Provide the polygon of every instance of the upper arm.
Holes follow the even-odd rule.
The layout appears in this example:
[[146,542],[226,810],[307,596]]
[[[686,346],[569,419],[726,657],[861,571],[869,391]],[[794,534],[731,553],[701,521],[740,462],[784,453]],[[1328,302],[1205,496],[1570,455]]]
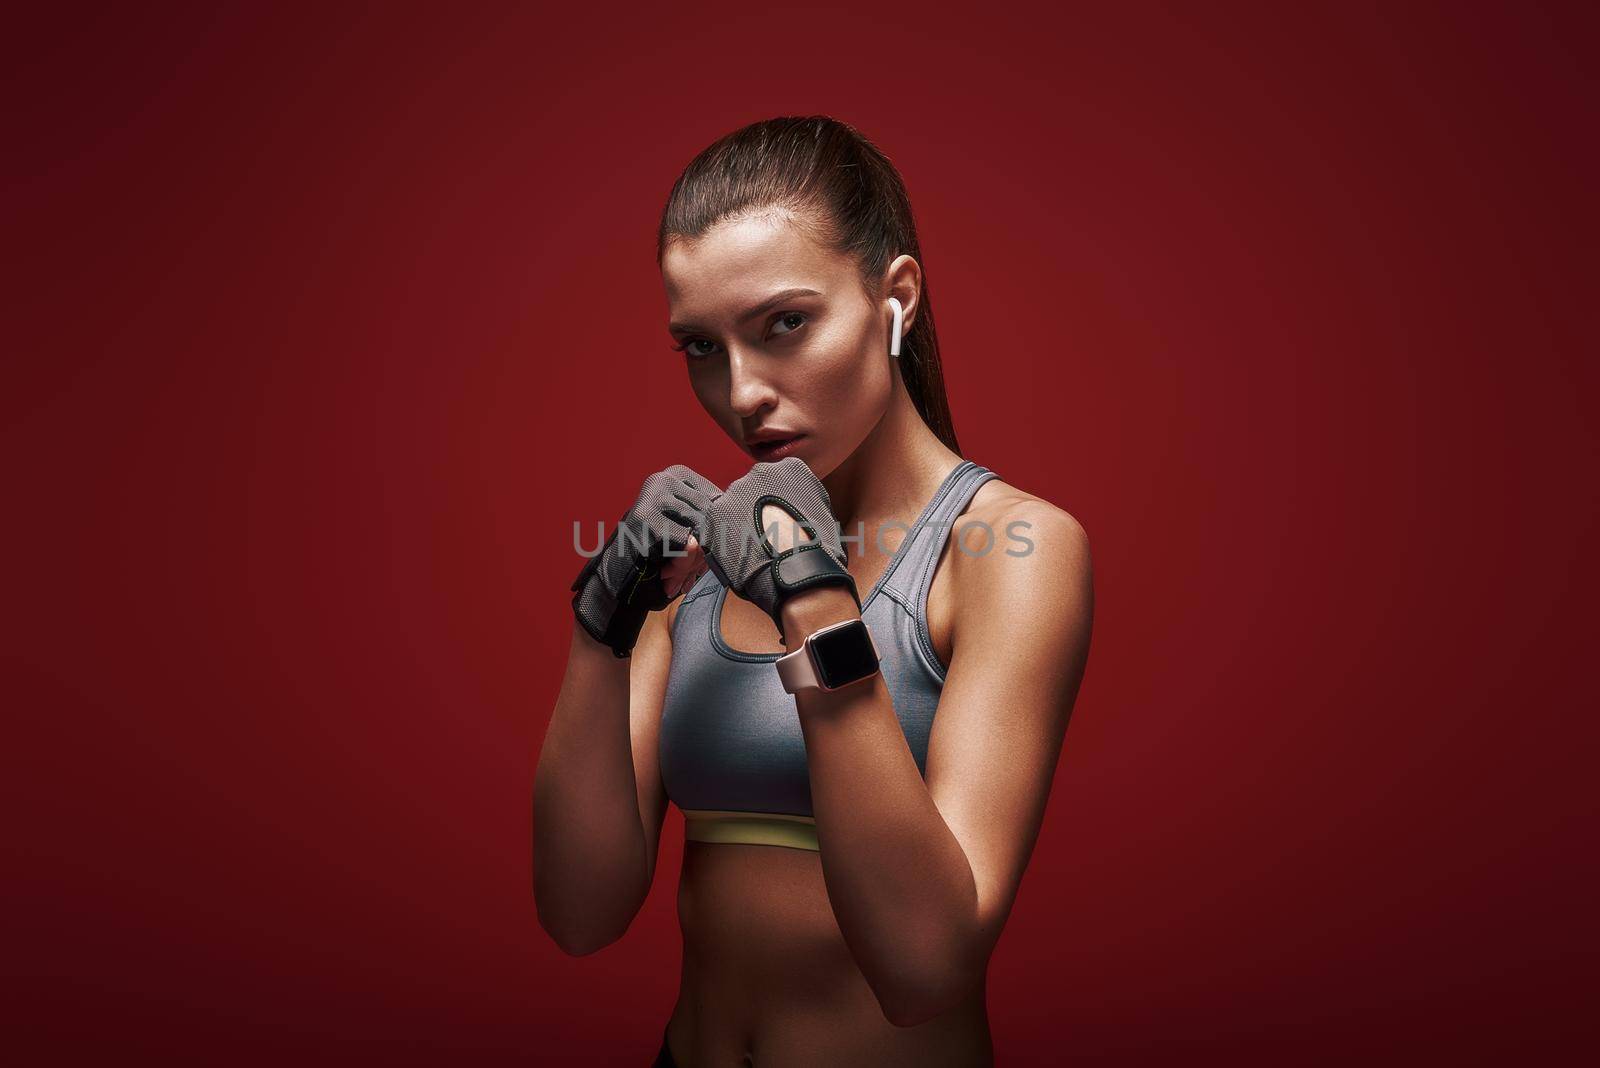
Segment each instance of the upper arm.
[[967,856],[976,884],[980,922],[992,947],[1006,918],[1039,830],[1065,729],[1086,664],[1093,613],[1092,574],[1087,535],[1073,517],[1046,502],[1028,499],[1009,506],[1000,526],[1020,518],[1032,525],[1024,532],[1034,547],[1022,555],[1019,543],[997,539],[994,550],[981,557],[952,554],[956,606],[952,618],[952,657],[929,742],[926,779],[933,800]]
[[660,722],[672,652],[670,626],[680,601],[674,601],[666,610],[649,613],[632,653],[629,674],[629,702],[630,732],[639,810],[645,838],[647,863],[652,877],[668,798],[660,774],[658,751]]

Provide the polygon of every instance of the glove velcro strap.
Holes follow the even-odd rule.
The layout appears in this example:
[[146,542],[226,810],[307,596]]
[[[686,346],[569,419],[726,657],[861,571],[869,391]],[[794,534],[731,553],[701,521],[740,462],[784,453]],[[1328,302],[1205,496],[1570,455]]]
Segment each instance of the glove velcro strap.
[[639,607],[630,605],[621,607],[612,615],[604,636],[600,639],[602,643],[611,646],[615,658],[627,658],[636,644],[649,612]]
[[772,575],[779,605],[792,596],[806,589],[823,586],[841,586],[847,588],[860,610],[860,601],[854,577],[819,543],[812,542],[800,545],[777,555],[772,563]]
[[598,642],[611,648],[616,659],[629,657],[650,611],[637,603],[619,603],[604,588],[600,582],[594,581],[573,595],[572,604],[576,618],[585,631]]
[[600,552],[589,558],[570,588],[574,593],[572,604],[577,621],[595,640],[610,647],[617,658],[629,657],[649,613],[638,594],[644,584],[659,577],[659,568],[653,558],[642,568],[636,567],[625,577],[622,589],[615,595],[607,590],[598,573],[601,562],[622,529],[620,522],[611,532]]

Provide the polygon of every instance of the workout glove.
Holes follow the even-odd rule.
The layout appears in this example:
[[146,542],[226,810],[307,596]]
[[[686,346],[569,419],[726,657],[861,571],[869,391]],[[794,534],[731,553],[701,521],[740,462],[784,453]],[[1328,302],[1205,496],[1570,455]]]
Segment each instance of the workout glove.
[[[694,525],[707,564],[727,588],[767,611],[782,635],[781,607],[786,600],[803,590],[830,584],[847,588],[860,607],[855,581],[846,568],[846,557],[826,489],[802,458],[790,456],[776,462],[760,462],[701,510]],[[768,540],[773,528],[762,529],[761,513],[766,504],[775,504],[794,518],[780,523],[794,522],[812,538],[801,542],[781,551]]]
[[572,603],[576,619],[593,638],[610,647],[617,658],[629,657],[648,614],[671,603],[661,580],[662,562],[670,545],[675,553],[684,549],[696,524],[720,489],[687,466],[674,465],[647,477],[637,500],[617,524],[599,553],[589,559],[570,588],[575,592]]

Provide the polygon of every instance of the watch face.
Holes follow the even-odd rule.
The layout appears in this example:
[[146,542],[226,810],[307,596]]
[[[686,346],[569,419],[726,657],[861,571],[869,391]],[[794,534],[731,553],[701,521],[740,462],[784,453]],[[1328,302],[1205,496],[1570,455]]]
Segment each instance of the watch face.
[[848,625],[811,638],[813,658],[822,687],[833,689],[874,674],[878,670],[879,660],[873,647],[868,629],[864,622],[857,620]]

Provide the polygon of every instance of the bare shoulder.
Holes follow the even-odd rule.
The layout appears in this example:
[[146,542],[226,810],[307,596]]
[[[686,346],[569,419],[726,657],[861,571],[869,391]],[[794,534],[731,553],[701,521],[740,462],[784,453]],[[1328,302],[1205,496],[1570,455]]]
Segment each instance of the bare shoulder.
[[[954,530],[952,540],[960,537],[952,571],[952,678],[1005,678],[1004,685],[1019,693],[1033,687],[1041,697],[1034,707],[1053,722],[1065,722],[1086,659],[1093,619],[1092,563],[1087,532],[1072,514],[1045,499],[994,479],[981,487]],[[985,525],[962,532],[965,525],[975,521]]]
[[1081,523],[1070,513],[1045,499],[995,478],[981,486],[956,525],[952,540],[959,538],[953,571],[961,592],[969,594],[1000,584],[1003,588],[1020,588],[1037,580],[1042,571],[1052,571],[1086,582],[1092,569],[1088,535]]

